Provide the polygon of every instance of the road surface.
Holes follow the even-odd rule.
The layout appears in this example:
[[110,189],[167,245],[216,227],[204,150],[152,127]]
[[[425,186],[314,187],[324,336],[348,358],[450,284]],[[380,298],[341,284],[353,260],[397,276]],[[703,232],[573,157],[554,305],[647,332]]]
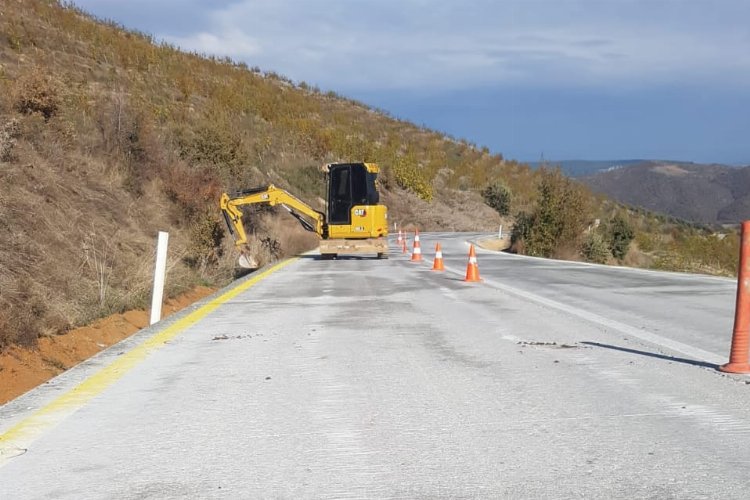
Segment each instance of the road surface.
[[[483,283],[463,283],[468,241],[480,235],[423,234],[424,263],[413,263],[396,249],[389,260],[352,258],[328,261],[305,255],[265,274],[248,278],[195,307],[142,332],[0,409],[0,498],[749,498],[750,486],[750,378],[716,372],[714,364],[726,361],[731,336],[735,283],[724,279],[612,268],[477,252]],[[448,273],[430,272],[433,243],[442,241]]]

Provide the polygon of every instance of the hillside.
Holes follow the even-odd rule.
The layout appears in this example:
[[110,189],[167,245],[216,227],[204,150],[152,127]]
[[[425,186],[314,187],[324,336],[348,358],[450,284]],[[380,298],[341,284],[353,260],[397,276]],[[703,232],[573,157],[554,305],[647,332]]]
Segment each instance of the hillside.
[[734,168],[722,165],[709,165],[654,161],[647,161],[621,168],[609,170],[580,179],[594,191],[611,197],[623,203],[671,215],[684,220],[713,224],[735,224],[750,217],[750,168]]
[[[219,286],[234,278],[236,256],[217,209],[220,192],[274,183],[314,204],[324,191],[319,165],[339,161],[374,161],[382,166],[378,184],[392,221],[429,230],[492,230],[517,218],[513,250],[537,255],[663,268],[732,274],[736,267],[733,233],[720,240],[697,229],[632,211],[592,194],[583,186],[547,169],[536,171],[478,146],[393,118],[366,105],[235,61],[188,53],[112,23],[99,21],[71,6],[51,0],[0,0],[0,329],[0,349],[12,344],[33,345],[40,336],[58,334],[106,315],[147,305],[157,230],[170,231],[168,296],[201,284]],[[250,247],[261,264],[314,247],[317,240],[281,211],[253,210]],[[484,203],[489,192],[496,211]]]

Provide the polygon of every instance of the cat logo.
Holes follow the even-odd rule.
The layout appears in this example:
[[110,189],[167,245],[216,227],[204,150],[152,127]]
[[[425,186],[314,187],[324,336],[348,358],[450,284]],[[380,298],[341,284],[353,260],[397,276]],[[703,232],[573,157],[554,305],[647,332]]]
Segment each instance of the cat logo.
[[355,209],[354,211],[354,215],[364,217],[366,214],[366,210],[364,209]]

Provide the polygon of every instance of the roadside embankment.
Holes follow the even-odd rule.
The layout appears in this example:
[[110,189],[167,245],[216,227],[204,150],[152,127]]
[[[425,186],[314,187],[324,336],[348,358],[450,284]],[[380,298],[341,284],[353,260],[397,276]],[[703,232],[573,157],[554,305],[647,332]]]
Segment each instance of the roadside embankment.
[[510,248],[511,244],[509,237],[498,238],[496,235],[491,237],[476,239],[476,244],[481,248],[488,250],[497,251],[502,251]]
[[[100,319],[89,325],[72,330],[66,334],[40,338],[37,345],[33,348],[13,347],[0,354],[0,405],[5,403],[43,383],[59,374],[149,325],[149,310],[133,310]],[[164,318],[213,293],[216,289],[203,286],[199,286],[165,302],[162,311]]]

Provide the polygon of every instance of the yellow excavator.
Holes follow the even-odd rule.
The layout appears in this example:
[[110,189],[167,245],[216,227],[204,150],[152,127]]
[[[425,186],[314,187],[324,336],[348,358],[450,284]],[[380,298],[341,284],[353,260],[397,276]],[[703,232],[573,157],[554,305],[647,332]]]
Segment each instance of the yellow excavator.
[[247,236],[243,222],[243,206],[255,204],[281,205],[309,231],[315,232],[321,238],[320,251],[322,258],[331,259],[340,254],[353,254],[374,253],[379,258],[387,258],[388,246],[386,237],[388,232],[387,207],[379,203],[379,194],[376,187],[376,180],[379,168],[375,163],[338,163],[324,165],[322,169],[327,179],[326,213],[314,209],[285,190],[271,185],[242,191],[232,194],[222,193],[220,204],[229,232],[233,237],[241,255],[239,261],[241,267],[255,268],[254,259],[246,251]]

